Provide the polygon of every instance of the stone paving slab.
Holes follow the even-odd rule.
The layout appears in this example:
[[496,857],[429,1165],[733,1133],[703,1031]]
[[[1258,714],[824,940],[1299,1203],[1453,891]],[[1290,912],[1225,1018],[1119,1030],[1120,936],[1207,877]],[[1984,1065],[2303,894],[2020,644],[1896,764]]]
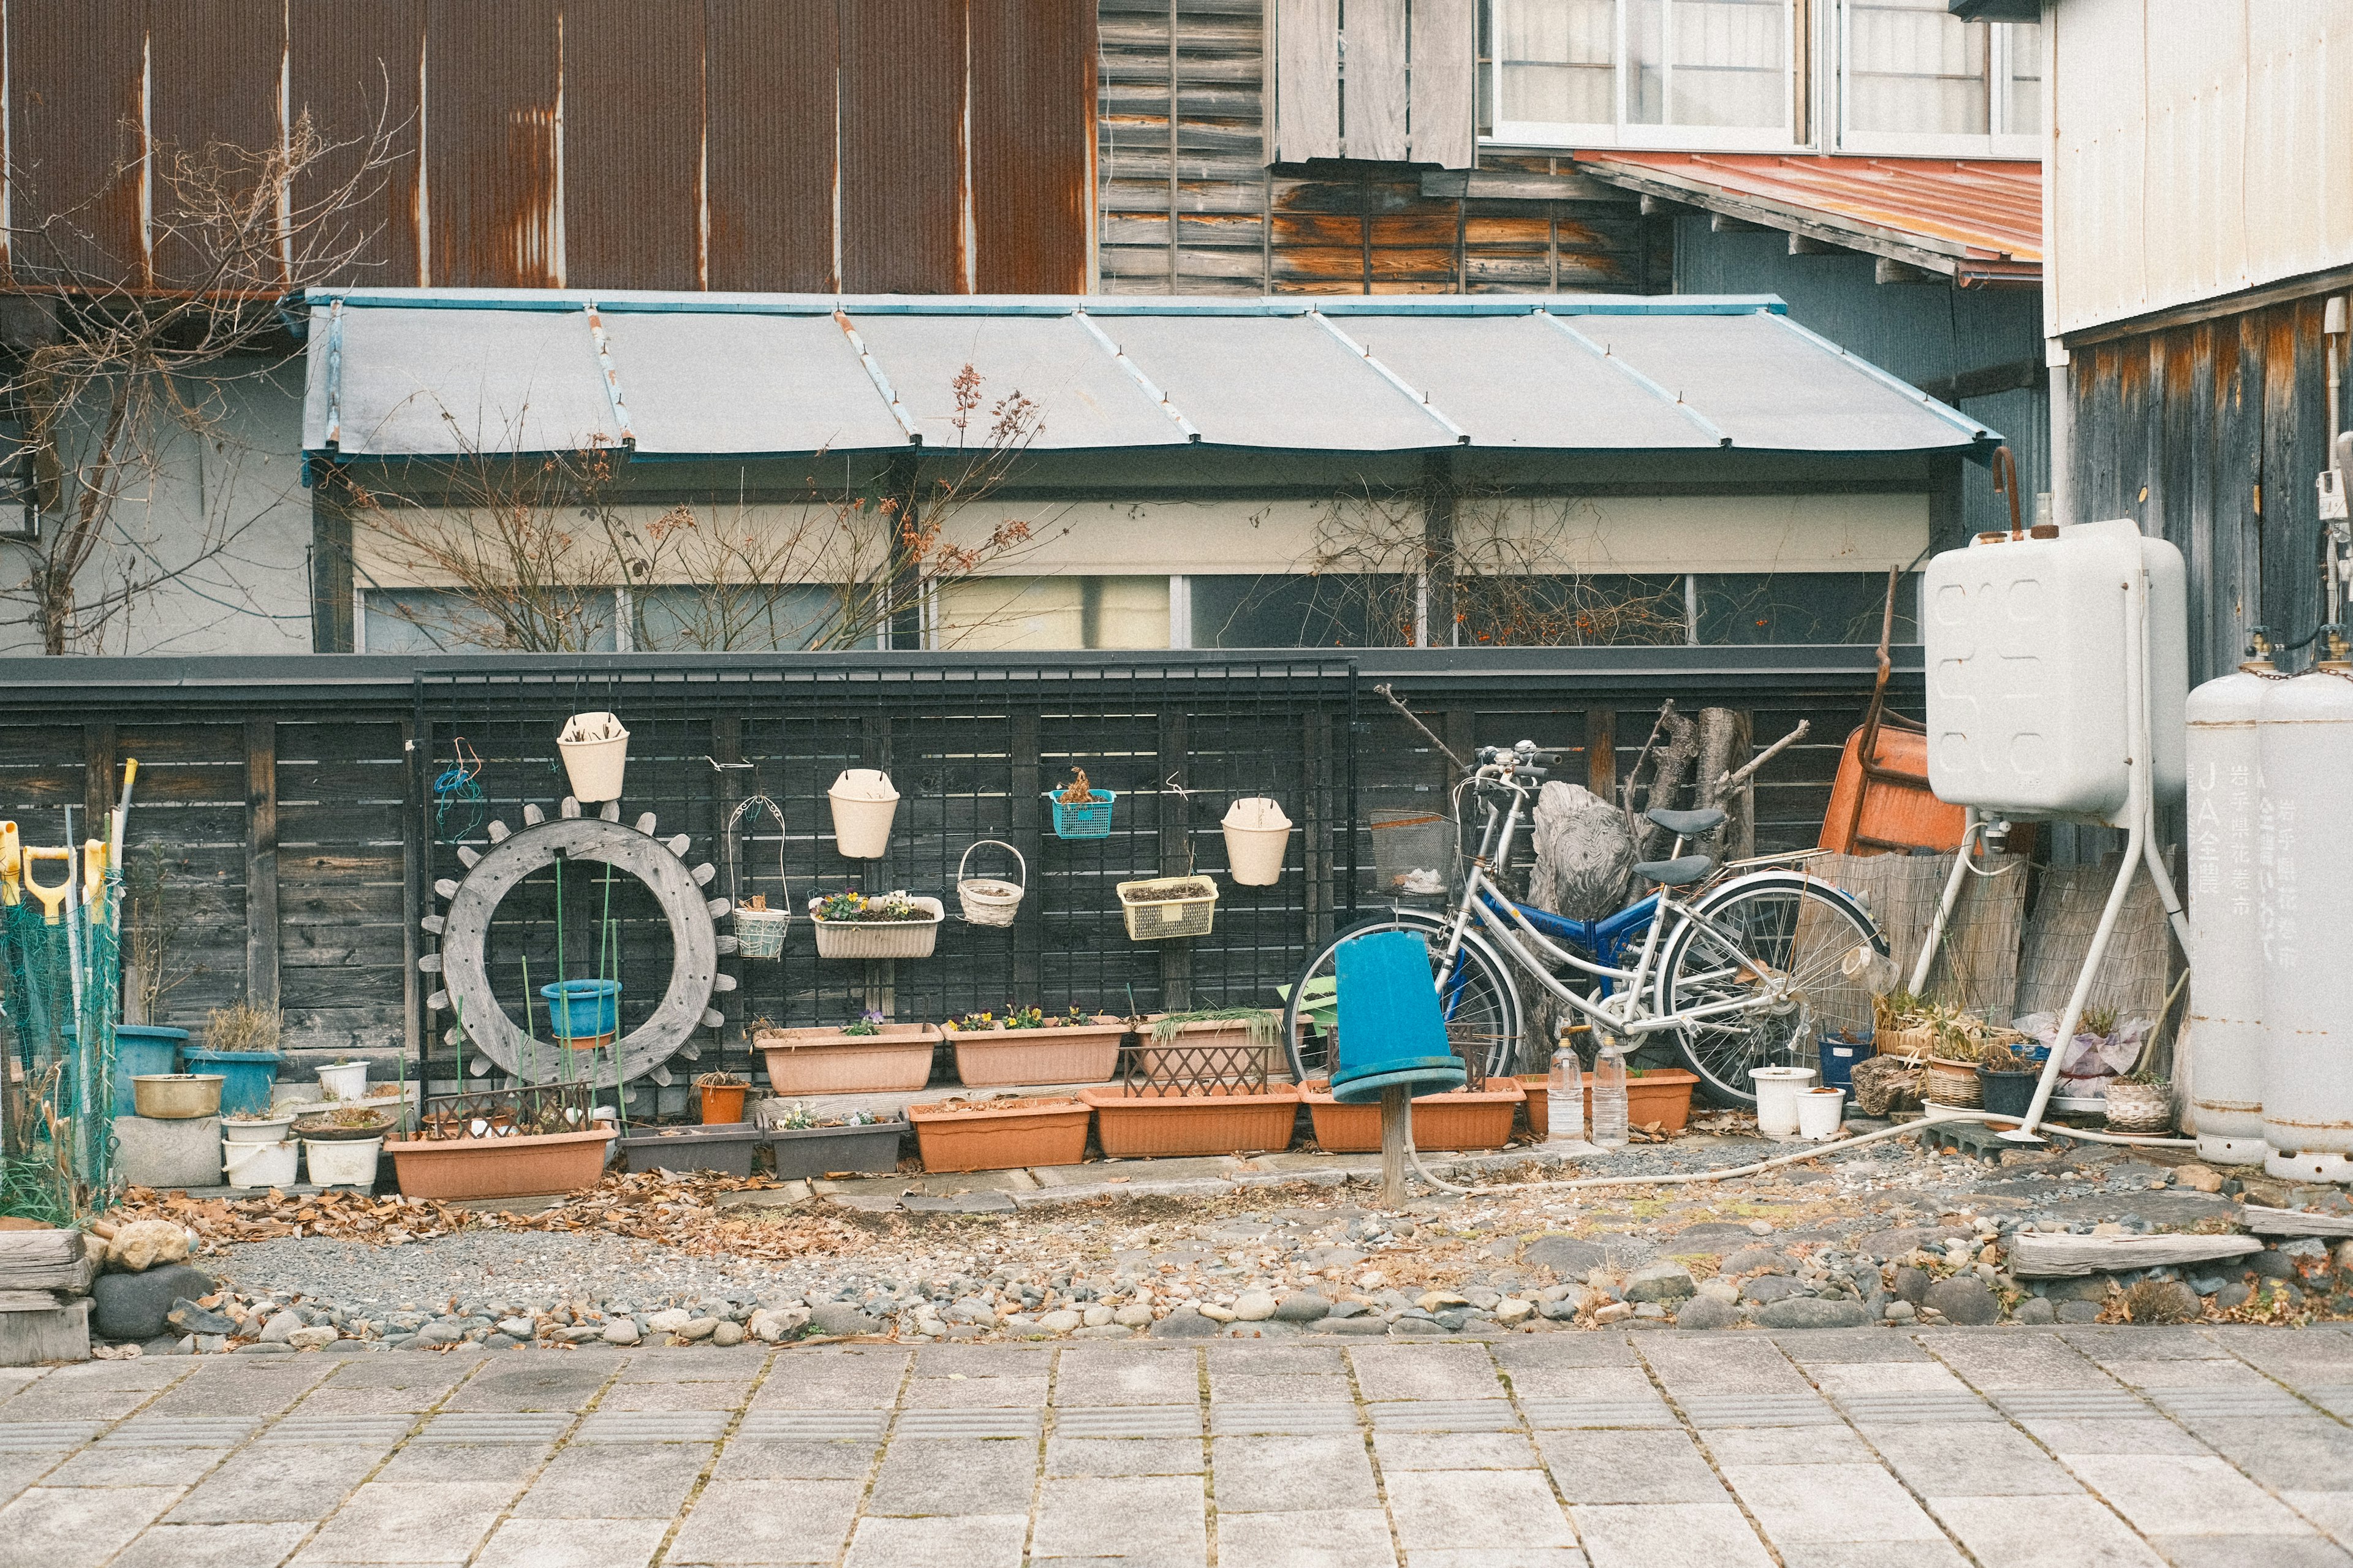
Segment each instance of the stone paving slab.
[[0,1568],[1717,1568],[2009,1567],[2353,1568],[2353,1340],[2326,1332],[2191,1330],[1688,1336],[1608,1333],[1483,1343],[832,1347],[304,1358],[267,1371],[132,1362],[0,1379]]

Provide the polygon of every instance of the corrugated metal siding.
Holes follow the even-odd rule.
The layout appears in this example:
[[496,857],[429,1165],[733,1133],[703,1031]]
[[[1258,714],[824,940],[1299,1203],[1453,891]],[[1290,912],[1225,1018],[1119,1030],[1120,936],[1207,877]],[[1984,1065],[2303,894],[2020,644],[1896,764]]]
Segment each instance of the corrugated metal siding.
[[2063,334],[2353,263],[2353,94],[2345,89],[2353,64],[2353,0],[2211,0],[2211,4],[2153,5],[2143,0],[2072,0],[2055,11],[2056,140],[2052,153],[2054,225],[2050,323]]
[[[200,155],[208,143],[226,142],[241,148],[266,149],[281,141],[280,93],[285,33],[280,11],[258,7],[247,0],[174,0],[150,6],[150,126],[157,157],[153,210],[160,229],[171,222],[167,175],[174,151]],[[158,232],[153,261],[157,281],[164,286],[195,284],[203,279],[203,256],[186,242]]]
[[433,5],[427,18],[427,188],[429,216],[427,279],[432,286],[560,286],[563,282],[557,125],[560,6],[555,0],[500,0],[494,5]]
[[836,289],[834,231],[836,163],[837,23],[835,0],[708,0],[706,69],[709,243],[707,287],[723,290],[822,291]]
[[970,12],[973,218],[976,289],[981,293],[1075,293],[1088,291],[1091,166],[1097,35],[1095,0],[972,0]]
[[316,176],[297,185],[296,202],[317,201],[349,176],[380,120],[392,134],[399,160],[384,171],[379,188],[351,217],[354,230],[368,237],[365,249],[342,280],[412,287],[422,281],[418,247],[421,193],[417,149],[421,130],[418,97],[425,24],[426,0],[375,0],[356,8],[343,0],[290,0],[289,101],[297,119],[306,109],[322,136],[354,146],[319,165]]
[[696,6],[672,6],[659,27],[643,26],[644,7],[631,0],[564,0],[565,98],[564,276],[569,286],[602,289],[691,289],[704,286],[702,242],[704,19]]
[[2312,631],[2321,614],[2316,477],[2327,463],[2322,300],[2313,299],[2078,349],[2069,370],[2074,424],[2073,483],[2076,518],[2132,517],[2182,549],[2190,576],[2191,680],[2226,672],[2239,657],[2247,626],[2263,623],[2283,639],[2301,638]]
[[[140,181],[115,175],[140,156],[145,9],[123,0],[52,0],[38,5],[6,6],[9,130],[11,263],[19,282],[56,280],[62,274],[143,282],[145,265]],[[51,214],[63,216],[46,235],[27,234]]]
[[840,253],[843,288],[851,291],[955,292],[966,288],[965,217],[966,17],[965,0],[849,0],[840,17]]

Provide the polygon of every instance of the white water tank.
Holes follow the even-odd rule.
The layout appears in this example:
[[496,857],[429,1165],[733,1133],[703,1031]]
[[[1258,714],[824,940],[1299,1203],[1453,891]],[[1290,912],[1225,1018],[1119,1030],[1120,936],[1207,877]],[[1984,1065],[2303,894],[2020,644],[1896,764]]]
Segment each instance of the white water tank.
[[2131,520],[2066,527],[2051,540],[1992,535],[1930,561],[1923,587],[1930,783],[1937,798],[2015,817],[2118,818],[2126,808],[2130,780],[2132,721],[2128,639],[2141,635],[2130,614],[2130,584],[2138,574],[2147,582],[2146,673],[2153,759],[2152,787],[2159,799],[2178,798],[2184,787],[2183,711],[2187,683],[2186,584],[2180,552],[2164,541],[2143,538]]
[[2353,780],[2353,667],[2343,662],[2341,646],[2334,660],[2287,681],[2273,683],[2263,700],[2258,733],[2263,780],[2256,863],[2263,980],[2263,1127],[2271,1148],[2265,1168],[2278,1177],[2353,1182],[2353,804],[2348,801],[2348,780]]
[[2266,661],[2208,682],[2189,693],[2187,703],[2187,818],[2190,985],[2186,1031],[2179,1047],[2189,1062],[2191,1113],[2200,1158],[2215,1163],[2258,1164],[2267,1153],[2263,1121],[2263,954],[2257,887],[2262,775],[2258,724],[2267,693],[2280,684],[2255,672],[2271,668]]

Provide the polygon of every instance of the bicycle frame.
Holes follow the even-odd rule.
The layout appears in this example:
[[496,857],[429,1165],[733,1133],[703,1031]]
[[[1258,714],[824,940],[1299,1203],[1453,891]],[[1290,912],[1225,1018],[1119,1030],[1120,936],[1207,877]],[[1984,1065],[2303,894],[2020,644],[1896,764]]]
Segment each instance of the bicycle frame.
[[[1697,925],[1725,952],[1733,967],[1767,968],[1748,958],[1736,939],[1663,888],[1599,921],[1579,921],[1512,900],[1493,879],[1493,868],[1508,860],[1525,802],[1525,791],[1513,780],[1495,780],[1512,794],[1511,805],[1500,814],[1491,801],[1481,802],[1486,814],[1478,851],[1471,859],[1461,899],[1448,921],[1441,972],[1456,977],[1441,989],[1441,1002],[1450,1019],[1459,1001],[1461,980],[1455,963],[1467,931],[1475,921],[1510,961],[1531,975],[1546,992],[1608,1036],[1638,1037],[1676,1028],[1710,1017],[1751,1010],[1757,1003],[1749,996],[1693,1007],[1673,1014],[1641,1016],[1645,994],[1653,986],[1662,929],[1671,920]],[[1595,1003],[1571,990],[1550,972],[1559,965],[1594,976],[1602,1000]],[[1639,933],[1641,946],[1631,968],[1618,963]]]

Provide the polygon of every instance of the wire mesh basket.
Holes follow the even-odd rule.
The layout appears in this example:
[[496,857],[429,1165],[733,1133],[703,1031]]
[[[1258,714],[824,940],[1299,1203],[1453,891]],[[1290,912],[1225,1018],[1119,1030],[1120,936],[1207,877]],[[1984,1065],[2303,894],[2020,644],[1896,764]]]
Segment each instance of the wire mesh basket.
[[[729,886],[739,956],[749,959],[774,960],[781,957],[790,923],[789,880],[785,871],[784,848],[787,829],[781,807],[765,794],[756,794],[742,801],[730,816],[722,840],[728,862]],[[775,819],[777,835],[780,907],[769,908],[765,894],[744,895],[738,875],[737,830],[744,818],[755,812],[764,812]]]
[[1108,838],[1112,826],[1115,792],[1101,789],[1090,789],[1088,802],[1082,804],[1066,803],[1060,798],[1060,792],[1043,792],[1051,807],[1053,827],[1058,837],[1066,840]]
[[1115,885],[1129,937],[1137,942],[1161,941],[1206,935],[1212,930],[1219,894],[1215,882],[1207,877],[1198,875],[1121,882]]
[[764,896],[754,895],[755,901],[734,909],[734,929],[738,941],[738,954],[744,958],[772,960],[781,957],[791,918],[788,910],[765,908]]
[[1377,886],[1381,896],[1390,898],[1444,897],[1454,883],[1459,861],[1458,826],[1454,819],[1446,813],[1414,811],[1372,811],[1368,816]]

